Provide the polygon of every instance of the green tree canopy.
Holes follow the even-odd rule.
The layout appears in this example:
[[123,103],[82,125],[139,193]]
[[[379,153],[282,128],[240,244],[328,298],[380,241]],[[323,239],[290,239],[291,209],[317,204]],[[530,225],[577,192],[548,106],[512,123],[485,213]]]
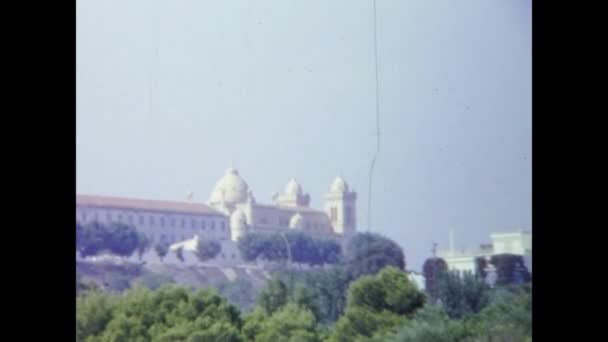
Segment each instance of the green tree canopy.
[[203,262],[215,258],[221,251],[221,245],[218,241],[214,240],[199,240],[195,254],[200,261]]
[[77,299],[77,341],[219,341],[234,342],[243,341],[241,334],[242,323],[238,310],[213,291],[203,290],[196,292],[171,286],[167,286],[155,291],[139,288],[127,291],[123,296],[118,297],[113,295],[101,294]]
[[314,315],[311,311],[294,303],[288,303],[270,315],[265,310],[257,309],[245,318],[245,323],[243,327],[243,333],[247,341],[264,342],[276,342],[280,341],[295,342],[321,342],[318,332]]
[[402,249],[397,243],[392,240],[375,233],[359,233],[351,238],[348,242],[345,249],[345,262],[353,280],[362,275],[374,274],[387,266],[393,266],[401,270],[405,270],[405,257]]
[[169,248],[169,247],[167,243],[162,243],[162,242],[156,245],[155,245],[154,249],[161,262],[163,261],[164,257],[168,254]]
[[439,297],[438,288],[438,283],[440,276],[448,271],[448,267],[446,261],[440,258],[429,258],[424,262],[423,267],[423,273],[425,280],[425,290],[428,294],[432,302],[436,302]]
[[423,307],[425,300],[424,294],[417,289],[415,284],[411,283],[404,272],[394,267],[388,266],[377,274],[364,276],[352,283],[348,292],[348,301],[345,314],[339,319],[329,341],[352,341],[363,338],[371,338],[380,339],[391,334],[421,307]]

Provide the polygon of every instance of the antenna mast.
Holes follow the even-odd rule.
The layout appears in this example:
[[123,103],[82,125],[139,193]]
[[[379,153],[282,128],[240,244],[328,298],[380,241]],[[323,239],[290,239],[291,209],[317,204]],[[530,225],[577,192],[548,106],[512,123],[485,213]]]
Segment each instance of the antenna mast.
[[378,60],[377,37],[377,21],[376,0],[373,0],[373,15],[374,33],[373,37],[374,39],[374,51],[375,73],[375,87],[376,109],[376,150],[371,162],[369,174],[369,185],[368,192],[369,196],[368,201],[368,231],[372,230],[371,229],[371,222],[372,214],[371,210],[372,206],[372,188],[373,174],[374,168],[380,148],[380,128],[379,115],[380,111],[379,104],[379,91],[378,68]]

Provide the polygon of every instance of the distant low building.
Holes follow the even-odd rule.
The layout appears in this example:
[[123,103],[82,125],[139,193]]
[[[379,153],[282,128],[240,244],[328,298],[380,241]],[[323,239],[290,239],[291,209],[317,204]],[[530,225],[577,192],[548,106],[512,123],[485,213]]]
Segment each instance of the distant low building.
[[424,291],[425,289],[425,279],[423,275],[417,272],[412,271],[408,271],[407,273],[408,279],[414,283],[420,291]]
[[450,236],[450,248],[439,252],[438,256],[445,260],[450,270],[456,270],[461,272],[468,271],[476,273],[476,258],[480,257],[489,258],[493,255],[504,254],[511,254],[523,256],[525,267],[532,273],[532,236],[530,231],[518,231],[516,232],[510,232],[494,233],[490,234],[491,244],[480,244],[479,248],[470,250],[456,250],[453,246],[453,235]]

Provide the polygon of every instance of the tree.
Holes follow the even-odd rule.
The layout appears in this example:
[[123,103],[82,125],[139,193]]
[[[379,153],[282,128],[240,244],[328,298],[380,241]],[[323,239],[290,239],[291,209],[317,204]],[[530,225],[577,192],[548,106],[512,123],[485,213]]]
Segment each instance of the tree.
[[447,263],[443,259],[434,257],[426,260],[423,266],[423,272],[425,279],[425,290],[428,294],[432,302],[436,302],[439,297],[438,290],[438,280],[440,276],[444,273],[448,271]]
[[185,260],[184,261],[183,251],[183,247],[179,246],[175,251],[176,256],[178,260],[179,260],[183,263]]
[[405,273],[394,267],[388,266],[377,274],[363,276],[351,284],[348,293],[348,302],[345,314],[339,319],[329,341],[351,341],[363,338],[370,338],[381,339],[385,336],[389,335],[409,317],[424,305],[425,297],[408,278]]
[[155,251],[161,262],[163,262],[164,257],[167,255],[169,247],[168,248],[168,244],[164,243],[160,243],[155,246]]
[[361,307],[369,309],[376,312],[385,311],[392,312],[401,315],[410,315],[423,306],[425,302],[425,297],[423,293],[418,290],[415,284],[410,281],[405,273],[391,266],[390,265],[374,276],[363,276],[353,283],[349,289],[348,306],[353,307]]
[[289,303],[270,315],[266,311],[259,310],[255,311],[247,317],[243,329],[244,334],[248,341],[265,342],[290,341],[295,342],[320,342],[315,319],[313,313],[309,310],[300,306],[295,303]]
[[88,297],[77,299],[77,341],[212,341],[235,342],[243,341],[241,334],[242,323],[238,310],[213,291],[201,290],[195,292],[182,288],[171,286],[166,286],[154,291],[143,288],[137,288],[126,291],[123,295],[103,295],[104,301],[97,299],[91,302]]
[[286,284],[282,280],[277,277],[273,277],[267,284],[260,294],[258,298],[258,305],[269,315],[270,315],[288,302],[288,289]]
[[242,312],[249,312],[255,305],[258,292],[254,286],[246,277],[237,277],[236,281],[229,281],[221,282],[218,286],[219,293],[227,299],[230,303],[240,308]]
[[77,248],[82,257],[96,255],[103,251],[107,251],[120,256],[130,256],[140,245],[144,236],[141,234],[132,226],[120,223],[112,223],[107,226],[95,221],[82,226],[77,225]]
[[200,261],[203,262],[215,258],[221,251],[221,246],[219,242],[215,240],[199,240],[195,254]]
[[134,252],[138,245],[139,234],[134,226],[121,223],[113,222],[106,227],[107,231],[105,235],[105,244],[111,253],[124,257],[129,256]]
[[353,280],[362,275],[373,274],[387,266],[393,266],[401,270],[405,270],[405,257],[403,251],[399,245],[391,240],[378,234],[370,233],[359,233],[351,238],[346,245],[345,256],[345,262]]
[[76,337],[77,341],[85,341],[90,336],[95,336],[101,334],[105,329],[107,325],[112,318],[117,303],[113,297],[106,293],[98,291],[86,292],[86,295],[77,296],[76,301]]
[[[330,264],[338,262],[341,252],[340,244],[333,240],[314,237],[304,232],[291,231],[284,234],[288,243],[292,258],[292,262],[302,264],[317,265]],[[249,233],[239,239],[238,244],[239,251],[244,259],[248,261],[253,261],[260,258],[270,261],[279,262],[285,262],[289,254],[288,247],[284,239],[280,233]]]
[[143,257],[143,255],[149,248],[151,244],[151,242],[147,236],[143,233],[139,233],[138,235],[138,239],[137,250],[139,260],[141,261]]
[[395,337],[389,339],[389,341],[410,342],[442,342],[465,341],[473,335],[461,321],[451,320],[442,308],[436,305],[428,305],[417,312],[412,320],[408,321],[397,333]]
[[530,273],[526,267],[522,256],[511,254],[499,254],[492,256],[490,261],[496,268],[497,274],[496,285],[499,286],[514,284],[530,283],[531,277]]
[[80,237],[79,251],[82,257],[84,257],[96,255],[103,250],[107,248],[107,228],[100,223],[96,222],[91,222],[84,225],[81,232]]
[[461,318],[468,315],[473,314],[478,312],[486,306],[488,302],[488,287],[482,280],[477,278],[470,272],[465,272],[461,275],[458,271],[452,271],[441,274],[438,283],[438,297],[447,314],[452,318]]

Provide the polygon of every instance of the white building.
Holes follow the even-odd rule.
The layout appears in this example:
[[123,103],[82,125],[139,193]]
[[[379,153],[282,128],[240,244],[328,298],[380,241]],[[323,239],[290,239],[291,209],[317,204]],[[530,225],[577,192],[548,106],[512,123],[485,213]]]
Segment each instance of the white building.
[[481,244],[478,249],[470,250],[458,250],[454,249],[453,240],[453,233],[450,231],[450,249],[438,252],[438,256],[445,260],[450,270],[465,271],[476,272],[476,258],[481,257],[489,258],[493,255],[502,254],[510,254],[521,255],[528,270],[532,273],[532,237],[531,232],[525,231],[517,231],[515,232],[494,233],[490,234],[491,244]]
[[[192,202],[190,193],[187,201],[163,201],[105,196],[77,195],[76,202],[76,219],[80,224],[95,221],[102,223],[119,222],[130,224],[148,236],[153,245],[161,243],[173,244],[190,241],[196,236],[205,239],[218,240],[222,245],[222,253],[212,262],[223,263],[241,263],[235,241],[248,232],[273,232],[285,230],[300,230],[311,234],[340,239],[356,232],[356,194],[340,176],[335,179],[325,197],[325,205],[323,210],[310,208],[310,197],[293,178],[288,182],[283,193],[273,196],[274,204],[261,204],[257,203],[251,190],[235,168],[229,168],[216,184],[207,203]],[[150,262],[160,262],[152,249],[143,256],[143,260]],[[166,262],[174,262],[173,252],[164,257]]]

